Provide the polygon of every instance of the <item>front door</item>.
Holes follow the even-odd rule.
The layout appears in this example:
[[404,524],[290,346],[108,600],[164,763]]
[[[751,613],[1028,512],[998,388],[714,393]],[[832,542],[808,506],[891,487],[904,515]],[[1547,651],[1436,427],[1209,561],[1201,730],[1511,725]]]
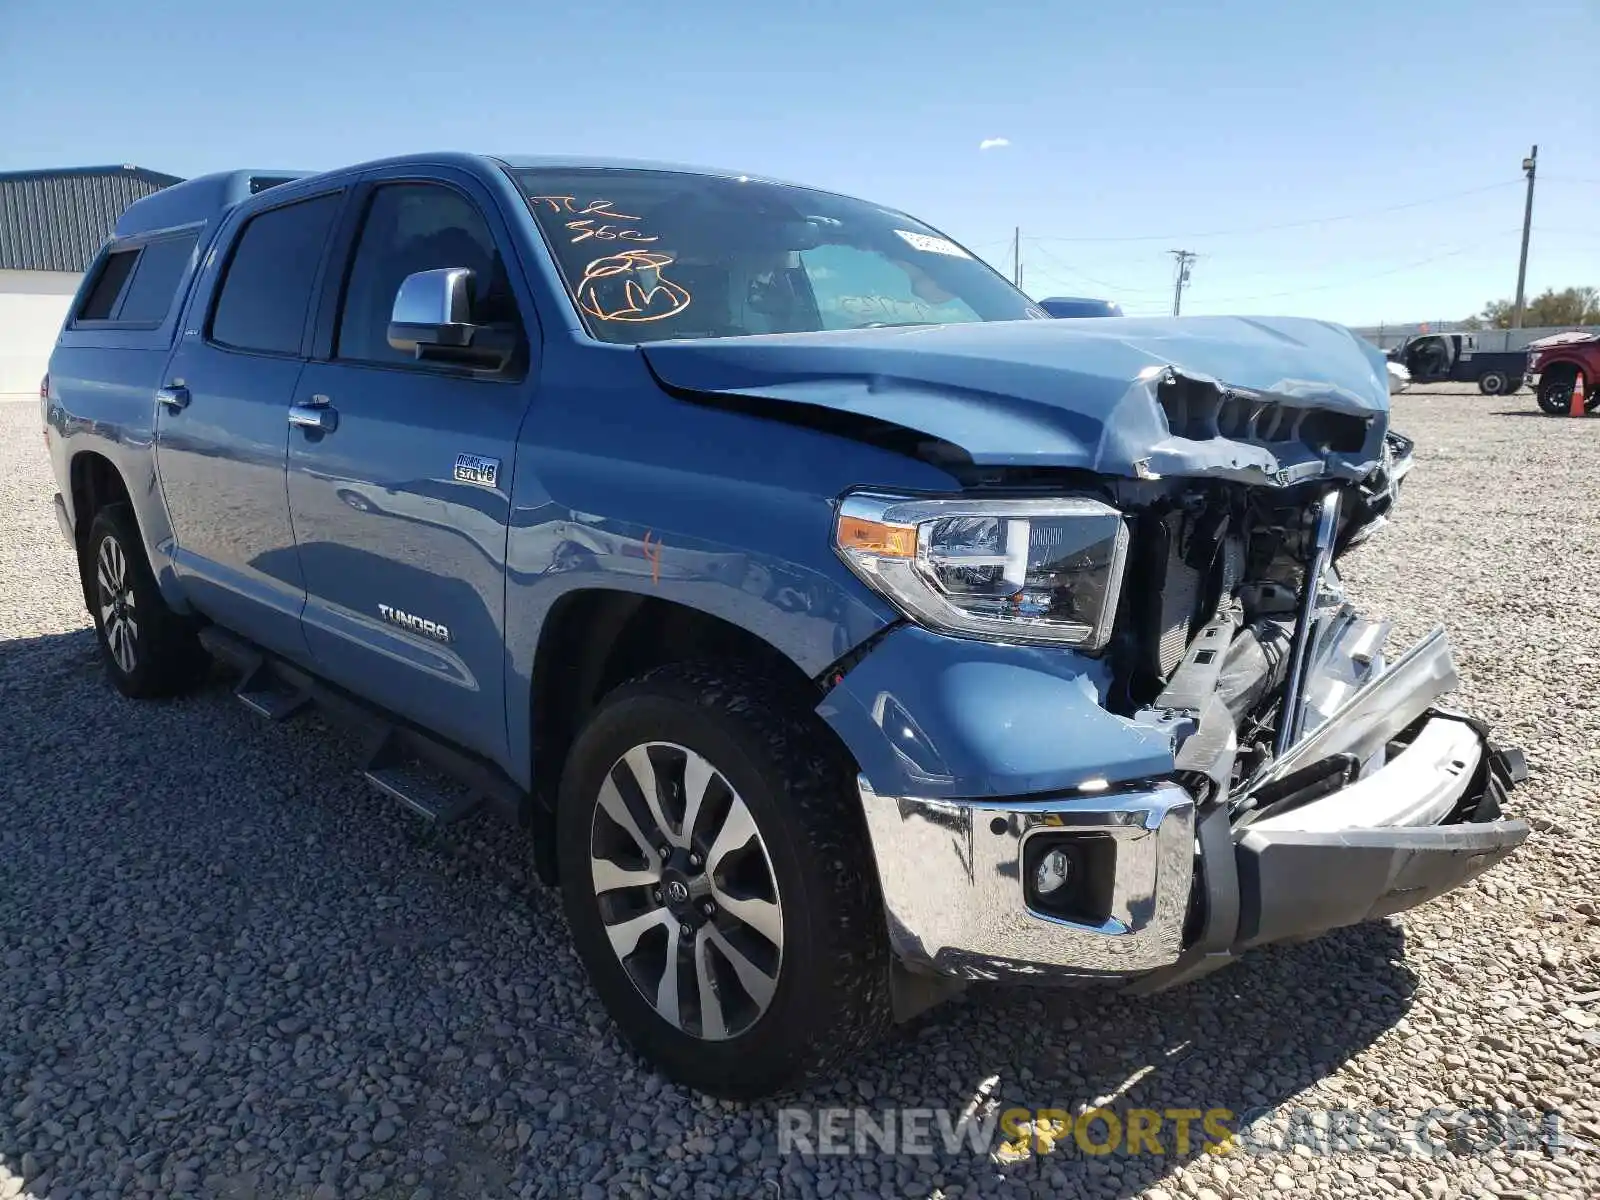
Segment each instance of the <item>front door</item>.
[[1415,382],[1424,383],[1449,379],[1452,363],[1452,357],[1445,337],[1436,335],[1413,338],[1407,345],[1404,356],[1405,362]]
[[330,355],[308,365],[296,385],[296,399],[328,427],[298,426],[289,439],[288,497],[307,594],[302,627],[319,673],[487,757],[503,760],[506,748],[503,628],[507,529],[516,440],[529,397],[525,351],[502,373],[424,363],[388,346],[387,331],[396,291],[408,274],[437,268],[466,267],[474,272],[473,322],[528,328],[506,270],[507,235],[487,198],[468,180],[379,179],[357,201],[363,212],[333,320]]
[[272,650],[303,662],[307,656],[299,619],[306,592],[290,523],[285,476],[289,431],[287,411],[303,368],[309,308],[322,257],[342,202],[343,192],[334,191],[280,205],[249,218],[219,271],[211,267],[167,369],[157,407],[156,456],[160,484],[175,538],[171,558],[192,603],[219,623]]

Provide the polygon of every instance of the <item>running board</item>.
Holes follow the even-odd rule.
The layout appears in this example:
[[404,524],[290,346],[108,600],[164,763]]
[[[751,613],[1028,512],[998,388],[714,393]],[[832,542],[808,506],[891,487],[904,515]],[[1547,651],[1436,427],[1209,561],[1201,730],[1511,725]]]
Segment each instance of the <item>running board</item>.
[[304,708],[310,701],[310,695],[302,690],[285,687],[272,671],[265,660],[258,657],[255,666],[242,670],[240,679],[234,689],[234,695],[246,708],[271,721],[283,720]]
[[450,824],[467,817],[482,807],[485,796],[474,788],[463,786],[453,796],[444,779],[429,778],[430,774],[442,775],[443,771],[430,772],[420,758],[407,755],[403,736],[391,725],[376,732],[362,776],[372,786],[433,823]]
[[480,794],[472,793],[458,800],[452,800],[413,776],[402,767],[368,768],[362,771],[363,778],[376,789],[399,801],[410,810],[437,824],[451,824],[479,810],[484,802]]
[[[442,824],[460,820],[487,804],[513,821],[548,830],[549,812],[492,763],[413,726],[374,703],[347,692],[216,626],[206,626],[198,633],[203,646],[215,658],[241,672],[235,694],[249,709],[277,721],[311,705],[334,720],[364,733],[368,747],[359,773],[370,785],[429,820]],[[542,876],[554,878],[546,837],[536,839],[535,858]]]

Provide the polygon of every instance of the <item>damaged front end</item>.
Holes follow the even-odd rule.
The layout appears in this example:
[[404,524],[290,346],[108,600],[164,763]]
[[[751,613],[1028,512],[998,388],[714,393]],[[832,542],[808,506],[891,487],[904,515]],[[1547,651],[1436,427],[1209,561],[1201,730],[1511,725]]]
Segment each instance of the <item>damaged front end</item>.
[[1139,518],[1157,529],[1141,580],[1128,585],[1148,598],[1129,630],[1121,703],[1134,721],[1172,734],[1176,774],[1196,798],[1197,860],[1181,953],[1173,964],[1136,982],[1138,990],[1156,990],[1210,971],[1247,947],[1306,936],[1414,907],[1466,882],[1514,850],[1528,835],[1526,823],[1501,815],[1506,794],[1527,775],[1520,751],[1495,746],[1484,725],[1439,703],[1458,683],[1446,636],[1438,627],[1391,662],[1384,657],[1389,624],[1361,616],[1344,595],[1337,560],[1386,522],[1411,461],[1410,441],[1390,433],[1381,466],[1360,483],[1263,492],[1257,489],[1186,489]]
[[1242,949],[1402,910],[1460,884],[1508,853],[1528,835],[1524,823],[1500,817],[1503,796],[1524,774],[1519,755],[1493,747],[1480,726],[1438,704],[1456,677],[1442,633],[1387,663],[1387,625],[1361,616],[1345,597],[1338,562],[1386,522],[1411,461],[1411,442],[1389,429],[1389,381],[1382,355],[1347,330],[1321,321],[1227,317],[1182,320],[1012,321],[649,343],[641,352],[659,386],[683,400],[803,426],[894,451],[938,468],[955,486],[935,495],[863,487],[840,498],[834,516],[834,552],[901,616],[824,673],[819,711],[854,757],[894,951],[909,967],[956,978],[1115,978],[1153,989],[1208,969]]
[[[1135,990],[1156,991],[1210,971],[1251,946],[1304,937],[1413,907],[1466,882],[1517,848],[1529,828],[1501,812],[1508,792],[1526,776],[1520,752],[1495,746],[1482,724],[1441,704],[1458,679],[1441,629],[1389,661],[1387,622],[1364,617],[1346,597],[1338,562],[1388,521],[1413,458],[1411,441],[1386,429],[1386,416],[1292,404],[1284,393],[1250,393],[1167,368],[1141,381],[1164,414],[1164,428],[1122,478],[1011,467],[971,468],[968,493],[1000,512],[1065,511],[1040,496],[1072,494],[1095,519],[1120,513],[1127,539],[1085,536],[1077,558],[1057,557],[1041,585],[996,524],[977,530],[988,549],[943,545],[939,503],[967,513],[973,501],[902,501],[839,509],[867,551],[840,550],[858,573],[885,588],[896,552],[913,556],[897,569],[926,583],[954,562],[1021,581],[1014,595],[1027,612],[1047,612],[1050,588],[1105,598],[1085,581],[1115,575],[1114,620],[1083,619],[1077,651],[973,642],[984,630],[908,604],[921,629],[892,633],[845,674],[820,709],[862,763],[861,790],[895,952],[911,969],[968,979],[1119,979]],[[1037,551],[1041,535],[1019,519],[1023,543]],[[1017,641],[1039,641],[1038,630],[1020,626]]]

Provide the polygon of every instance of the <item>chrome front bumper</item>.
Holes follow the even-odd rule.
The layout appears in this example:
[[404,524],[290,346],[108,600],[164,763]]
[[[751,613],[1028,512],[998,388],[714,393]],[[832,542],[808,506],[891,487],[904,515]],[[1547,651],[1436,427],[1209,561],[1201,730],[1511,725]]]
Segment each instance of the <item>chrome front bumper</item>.
[[[1176,783],[1162,781],[1140,790],[1081,794],[1053,799],[956,801],[878,796],[863,776],[858,782],[884,897],[892,948],[902,961],[946,975],[975,980],[1017,976],[1124,976],[1174,962],[1182,948],[1182,931],[1193,879],[1195,806],[1191,795]],[[1027,906],[1022,877],[1029,838],[1045,833],[1111,839],[1116,863],[1105,918],[1094,923],[1060,919]]]
[[[1502,819],[1501,802],[1526,775],[1519,754],[1492,746],[1481,724],[1433,705],[1457,680],[1447,641],[1437,629],[1387,668],[1361,672],[1361,683],[1331,689],[1337,674],[1323,671],[1316,725],[1276,763],[1233,795],[1197,808],[1193,795],[1171,779],[1053,797],[959,800],[881,796],[864,776],[857,780],[880,880],[892,949],[909,967],[964,979],[1082,979],[1145,976],[1137,985],[1151,991],[1213,968],[1250,946],[1307,936],[1413,907],[1464,883],[1510,853],[1528,836],[1526,822]],[[1107,876],[1096,920],[1071,920],[1042,911],[1028,900],[1029,842],[1040,836],[1110,840]],[[1321,790],[1296,782],[1340,764],[1346,775]],[[1375,661],[1375,648],[1361,645],[1359,657]]]

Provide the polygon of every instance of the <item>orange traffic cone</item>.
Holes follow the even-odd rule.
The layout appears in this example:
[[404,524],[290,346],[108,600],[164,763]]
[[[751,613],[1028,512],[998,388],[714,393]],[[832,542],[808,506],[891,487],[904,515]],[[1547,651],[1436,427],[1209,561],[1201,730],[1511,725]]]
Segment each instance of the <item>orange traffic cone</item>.
[[1583,373],[1579,370],[1576,374],[1571,396],[1569,417],[1583,417],[1586,412],[1586,403]]

